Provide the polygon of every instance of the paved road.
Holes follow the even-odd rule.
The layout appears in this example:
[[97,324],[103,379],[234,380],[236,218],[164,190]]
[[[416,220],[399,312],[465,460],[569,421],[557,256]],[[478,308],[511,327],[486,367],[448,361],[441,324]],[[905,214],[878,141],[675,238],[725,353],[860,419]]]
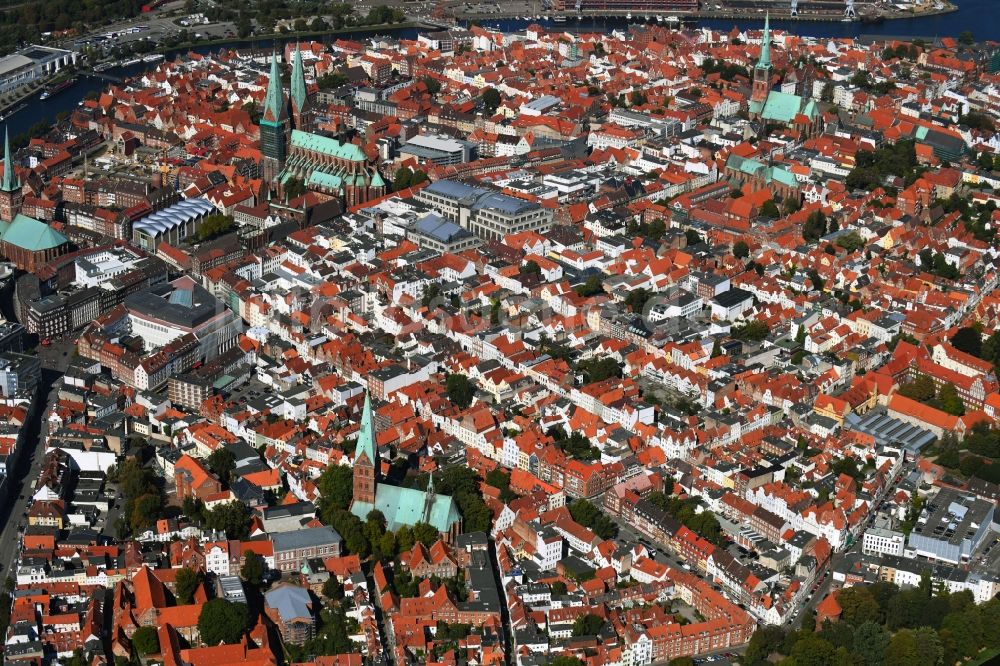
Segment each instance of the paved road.
[[[25,516],[33,490],[33,483],[38,478],[44,457],[44,429],[50,406],[55,402],[61,380],[72,354],[73,342],[67,339],[60,339],[47,346],[38,346],[37,353],[42,363],[42,374],[36,406],[33,416],[25,426],[25,448],[20,454],[14,469],[9,472],[7,500],[0,509],[0,566],[5,574],[10,571],[15,559],[19,554],[20,542],[18,527],[25,520]],[[0,307],[6,313],[10,308],[9,296]]]
[[17,527],[23,522],[32,491],[32,484],[38,477],[44,457],[43,439],[41,427],[48,413],[47,406],[49,399],[55,399],[57,382],[63,375],[60,371],[43,367],[42,377],[38,402],[34,416],[26,425],[25,449],[21,452],[16,466],[8,478],[10,502],[5,502],[0,514],[0,522],[3,526],[0,532],[0,564],[5,572],[9,573],[15,558],[19,553],[20,541]]

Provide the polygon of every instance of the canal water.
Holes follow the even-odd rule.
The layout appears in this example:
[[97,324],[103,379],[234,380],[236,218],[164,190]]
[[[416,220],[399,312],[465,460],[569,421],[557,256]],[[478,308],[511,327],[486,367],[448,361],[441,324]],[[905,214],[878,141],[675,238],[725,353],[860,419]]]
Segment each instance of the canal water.
[[[919,18],[894,20],[876,24],[833,22],[797,22],[773,20],[772,27],[802,35],[821,37],[841,37],[868,35],[930,38],[956,35],[970,29],[978,40],[1000,40],[1000,0],[953,0],[960,10],[948,14]],[[89,92],[102,90],[109,84],[98,78],[80,77],[74,85],[46,100],[41,100],[36,96],[27,101],[27,107],[10,117],[7,124],[11,137],[24,132],[41,119],[53,120],[61,112],[70,112]],[[571,21],[557,24],[551,21],[537,21],[543,25],[575,31],[592,29],[602,31],[618,28],[623,29],[640,18],[634,17],[632,21],[617,19]],[[701,19],[697,25],[722,30],[730,30],[733,26],[746,27],[759,27],[763,20]],[[530,22],[524,20],[482,21],[484,26],[508,30],[521,30]],[[155,65],[139,63],[128,67],[111,69],[107,73],[122,77],[134,76]],[[403,38],[415,38],[417,31],[413,28],[382,31]],[[293,38],[255,42],[253,46],[266,49],[294,40]],[[211,45],[178,50],[182,52],[194,51],[203,54],[217,51],[225,45]],[[331,35],[325,39],[360,39],[369,36],[373,33]],[[245,42],[228,46],[241,48],[251,46]],[[175,52],[166,54],[168,58],[175,56]]]

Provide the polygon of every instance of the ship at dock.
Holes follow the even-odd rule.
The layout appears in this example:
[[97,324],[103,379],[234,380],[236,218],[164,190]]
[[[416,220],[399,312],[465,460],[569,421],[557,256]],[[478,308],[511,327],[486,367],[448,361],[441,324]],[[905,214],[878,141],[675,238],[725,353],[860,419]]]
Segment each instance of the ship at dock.
[[44,100],[49,98],[59,93],[73,85],[78,80],[75,78],[70,78],[54,84],[51,84],[45,87],[39,97],[39,99]]

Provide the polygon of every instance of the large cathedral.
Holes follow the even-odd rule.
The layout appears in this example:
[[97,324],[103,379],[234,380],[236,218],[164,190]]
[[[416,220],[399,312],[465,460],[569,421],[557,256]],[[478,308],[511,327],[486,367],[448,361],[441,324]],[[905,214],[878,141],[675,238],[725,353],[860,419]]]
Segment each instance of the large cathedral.
[[769,16],[766,16],[759,59],[753,71],[752,93],[749,108],[750,116],[770,123],[782,125],[801,131],[804,136],[809,136],[818,131],[822,118],[818,104],[810,98],[773,90],[772,86],[773,68],[771,58],[771,41],[769,23]]
[[385,518],[388,530],[394,531],[403,526],[411,527],[419,522],[427,523],[450,537],[457,535],[462,520],[453,498],[434,493],[432,480],[427,491],[394,486],[378,482],[380,462],[375,441],[376,434],[369,397],[366,395],[353,466],[353,500],[350,511],[364,521],[373,509],[380,511]]
[[286,96],[276,55],[272,55],[270,71],[263,111],[259,126],[259,145],[262,155],[263,178],[281,194],[290,179],[301,180],[306,189],[336,198],[349,207],[384,195],[387,191],[386,184],[378,171],[376,161],[368,156],[361,146],[315,132],[315,114],[312,101],[309,97],[300,50],[296,48],[293,59],[289,94]]

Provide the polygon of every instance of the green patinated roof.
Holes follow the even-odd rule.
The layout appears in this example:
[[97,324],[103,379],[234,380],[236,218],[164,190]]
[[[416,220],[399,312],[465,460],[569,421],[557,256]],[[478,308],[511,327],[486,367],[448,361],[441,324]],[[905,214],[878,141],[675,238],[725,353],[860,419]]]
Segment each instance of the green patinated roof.
[[388,530],[394,531],[403,526],[412,526],[419,522],[426,522],[441,532],[447,532],[451,526],[460,520],[460,515],[454,500],[450,497],[414,489],[385,485],[378,485],[376,491],[376,500],[374,504],[354,501],[350,512],[364,520],[373,509],[379,510],[385,517]]
[[279,122],[287,115],[284,102],[284,97],[279,69],[276,54],[272,53],[271,65],[263,112],[261,121],[274,123]]
[[366,161],[366,156],[359,146],[349,143],[342,143],[335,139],[294,129],[291,134],[291,146],[318,152],[336,157],[353,161]]
[[297,44],[292,65],[290,97],[295,111],[301,110],[304,106],[307,98],[307,93],[303,65],[301,57],[301,53]]
[[756,67],[760,69],[771,68],[770,46],[769,12],[765,18],[765,23],[762,36],[762,43],[760,57]]
[[763,104],[757,101],[751,101],[749,104],[749,113],[752,115],[759,115],[763,108]]
[[928,128],[924,126],[921,126],[916,129],[915,136],[917,140],[922,141],[925,139],[928,133]]
[[0,240],[32,252],[55,248],[68,242],[66,237],[46,224],[40,221],[22,214],[18,214],[11,223],[0,223]]
[[730,154],[727,165],[734,169],[738,170],[749,175],[754,175],[766,168],[765,164],[757,160],[749,158],[745,158],[738,155]]
[[373,176],[371,180],[371,187],[381,187],[385,186],[385,183],[378,172],[377,170]]
[[17,178],[12,159],[10,147],[8,130],[5,126],[4,164],[4,170],[1,188],[6,192],[14,191],[20,189],[21,185]]
[[803,106],[802,98],[796,95],[774,91],[769,93],[761,115],[766,120],[772,120],[784,123],[788,123],[792,122],[797,114],[801,111]]
[[371,404],[369,395],[366,393],[360,429],[357,441],[355,456],[355,461],[363,454],[367,455],[369,460],[374,463],[376,460],[374,439],[376,434],[372,416]]
[[780,167],[770,167],[765,177],[767,181],[776,181],[785,185],[794,187],[798,185],[798,182],[792,173]]
[[342,189],[343,180],[340,176],[317,170],[314,170],[310,175],[306,183],[307,187],[315,186],[329,189],[338,190]]

